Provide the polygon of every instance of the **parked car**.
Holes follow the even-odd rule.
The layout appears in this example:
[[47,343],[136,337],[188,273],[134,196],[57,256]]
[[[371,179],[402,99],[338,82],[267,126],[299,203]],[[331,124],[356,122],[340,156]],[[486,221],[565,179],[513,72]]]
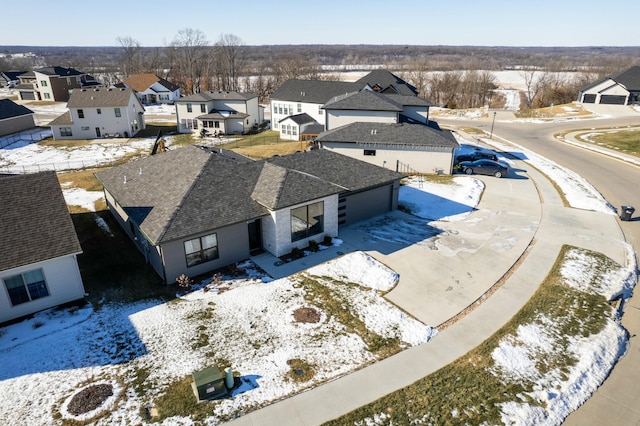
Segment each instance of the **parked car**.
[[508,168],[505,166],[495,161],[486,159],[479,160],[470,162],[466,161],[459,163],[459,169],[466,174],[473,174],[492,175],[498,178],[508,175]]
[[467,161],[471,162],[482,159],[487,159],[495,161],[499,160],[496,155],[496,154],[490,151],[482,150],[476,150],[469,153],[461,154],[456,157],[456,163],[459,163]]

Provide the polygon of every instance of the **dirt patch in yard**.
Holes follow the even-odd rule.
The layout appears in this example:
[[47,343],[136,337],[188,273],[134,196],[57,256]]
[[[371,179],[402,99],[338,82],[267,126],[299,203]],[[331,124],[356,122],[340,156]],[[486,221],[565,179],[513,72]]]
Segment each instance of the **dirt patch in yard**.
[[319,312],[315,309],[310,307],[302,307],[295,310],[293,314],[294,318],[296,322],[305,323],[316,323],[320,322],[321,316]]

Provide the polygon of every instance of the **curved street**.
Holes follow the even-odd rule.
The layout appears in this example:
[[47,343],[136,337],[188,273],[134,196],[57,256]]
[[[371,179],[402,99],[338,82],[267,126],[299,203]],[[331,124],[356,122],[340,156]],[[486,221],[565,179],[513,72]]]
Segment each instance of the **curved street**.
[[[507,140],[539,154],[579,174],[587,180],[617,209],[626,204],[640,210],[640,192],[636,186],[640,178],[640,166],[613,157],[558,141],[553,135],[564,130],[588,130],[601,128],[622,127],[640,124],[640,115],[628,117],[590,119],[548,123],[536,123],[514,122],[512,113],[498,111],[493,126],[494,138]],[[628,331],[631,337],[627,353],[620,360],[606,381],[585,404],[566,419],[565,424],[570,425],[601,424],[640,424],[640,371],[637,367],[640,363],[640,345],[635,337],[640,331],[640,297],[635,291],[633,296],[627,301],[621,323]],[[618,221],[627,241],[631,243],[637,253],[640,249],[640,223],[637,210],[632,221]],[[478,120],[441,120],[442,124],[476,127],[489,132],[493,121],[489,118]]]

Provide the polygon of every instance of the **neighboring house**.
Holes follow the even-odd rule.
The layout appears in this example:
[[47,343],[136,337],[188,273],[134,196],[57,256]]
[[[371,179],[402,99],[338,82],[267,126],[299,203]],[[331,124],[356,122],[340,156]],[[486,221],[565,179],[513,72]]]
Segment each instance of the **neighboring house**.
[[276,256],[288,254],[295,248],[306,248],[311,241],[321,242],[325,236],[338,236],[339,226],[380,214],[397,208],[399,181],[404,175],[326,150],[316,150],[254,162],[231,152],[193,146],[188,146],[121,165],[95,174],[104,187],[105,198],[111,212],[160,276],[169,284],[182,274],[193,277],[248,258],[254,253],[265,250]]
[[362,86],[349,82],[336,81],[304,80],[290,79],[283,83],[270,97],[270,103],[271,121],[273,130],[280,131],[279,124],[282,120],[290,116],[305,113],[311,117],[319,124],[325,124],[325,111],[321,108],[325,103],[334,97],[362,89]]
[[145,129],[144,108],[132,89],[123,88],[119,89],[77,89],[73,91],[67,104],[69,111],[58,117],[49,123],[53,133],[54,139],[88,139],[114,137],[132,137],[139,131]]
[[365,85],[377,92],[388,94],[397,94],[411,96],[417,96],[419,93],[417,89],[413,86],[394,74],[384,69],[379,69],[373,71],[356,81],[356,84],[362,87]]
[[[353,83],[318,81],[288,80],[273,96],[271,101],[272,117],[283,117],[273,121],[274,128],[280,130],[281,138],[306,140],[315,139],[319,147],[333,150],[379,166],[396,168],[402,165],[402,170],[414,173],[426,173],[449,174],[453,172],[453,151],[458,145],[452,134],[434,128],[434,123],[429,121],[429,108],[433,105],[430,101],[417,97],[417,89],[387,70],[376,70]],[[310,129],[317,130],[323,125],[326,132],[312,135]],[[308,123],[308,117],[314,119],[317,123]],[[299,129],[304,124],[305,130]]]
[[3,72],[0,72],[0,88],[15,88],[19,83],[19,76],[27,72],[28,71],[7,71]]
[[309,127],[319,125],[316,121],[306,113],[301,113],[284,118],[278,123],[278,127],[280,130],[280,139],[296,140],[294,141],[302,140],[302,135]]
[[82,251],[55,172],[42,172],[33,174],[0,177],[0,223],[2,223],[2,243],[0,249],[0,323],[11,320],[62,304],[83,298],[85,293],[76,258]]
[[213,134],[233,134],[246,133],[263,122],[263,111],[258,103],[258,95],[254,94],[231,91],[205,91],[175,100],[178,131],[180,133],[198,132],[203,130]]
[[438,130],[422,124],[370,122],[356,122],[323,133],[315,139],[323,150],[329,150],[376,165],[394,170],[408,173],[451,174],[453,169],[454,152],[459,145],[452,133],[448,131]]
[[578,96],[578,102],[594,104],[602,104],[631,105],[640,103],[640,66],[634,66],[612,76],[602,79],[597,82],[580,89]]
[[31,110],[8,99],[0,99],[0,136],[2,136],[18,132],[35,127],[34,114]]
[[123,83],[124,87],[130,88],[134,90],[143,105],[160,103],[173,104],[175,100],[180,99],[180,89],[177,85],[157,76],[151,73],[143,73],[129,76]]
[[80,88],[94,88],[103,86],[91,76],[73,68],[55,67],[47,67],[38,69],[19,75],[20,84],[15,88],[19,91],[19,96],[21,100],[51,101],[64,102],[68,101],[71,91]]

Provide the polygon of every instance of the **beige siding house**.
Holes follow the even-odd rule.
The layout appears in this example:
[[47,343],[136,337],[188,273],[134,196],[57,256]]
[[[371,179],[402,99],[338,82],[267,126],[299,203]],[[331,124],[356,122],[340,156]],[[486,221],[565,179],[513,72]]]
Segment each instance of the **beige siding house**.
[[11,320],[62,304],[84,298],[85,292],[77,262],[76,256],[82,252],[72,221],[67,209],[55,172],[43,172],[35,174],[0,177],[0,221],[3,231],[0,249],[0,323]]
[[117,89],[82,89],[74,90],[67,104],[69,111],[53,120],[49,125],[52,129],[54,139],[86,139],[122,137],[126,138],[132,137],[141,130],[145,129],[144,108],[133,90],[125,88]]

